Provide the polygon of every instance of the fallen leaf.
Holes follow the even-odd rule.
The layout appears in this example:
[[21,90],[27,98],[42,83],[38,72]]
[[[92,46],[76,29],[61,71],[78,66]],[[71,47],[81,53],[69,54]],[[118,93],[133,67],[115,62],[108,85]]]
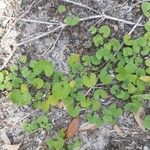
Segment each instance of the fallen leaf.
[[85,123],[83,124],[79,127],[79,131],[82,131],[93,130],[97,129],[97,126],[95,124]]
[[66,133],[66,139],[70,139],[71,138],[75,135],[79,128],[80,122],[80,117],[75,117],[77,118],[72,119],[67,128]]
[[18,145],[4,145],[3,148],[9,150],[18,150],[20,148],[21,144],[16,144]]
[[115,124],[114,129],[121,137],[123,137],[123,133],[121,129],[120,129],[118,125],[116,125]]
[[133,113],[134,117],[140,128],[144,131],[145,131],[144,122],[143,117],[144,119],[145,113],[145,111],[143,107],[142,107],[137,111],[139,112]]

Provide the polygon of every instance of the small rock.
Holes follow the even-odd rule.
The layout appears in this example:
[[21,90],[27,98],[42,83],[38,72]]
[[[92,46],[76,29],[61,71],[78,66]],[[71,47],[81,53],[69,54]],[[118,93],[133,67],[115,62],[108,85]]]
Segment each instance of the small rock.
[[0,28],[0,38],[4,35],[4,31],[5,31],[1,26]]
[[147,146],[144,146],[143,150],[150,150]]
[[0,1],[0,9],[5,9],[6,8],[6,4],[2,1]]

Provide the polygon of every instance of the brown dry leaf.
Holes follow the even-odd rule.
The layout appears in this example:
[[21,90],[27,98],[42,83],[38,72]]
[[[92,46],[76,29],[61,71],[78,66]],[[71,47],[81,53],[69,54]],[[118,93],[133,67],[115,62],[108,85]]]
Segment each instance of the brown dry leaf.
[[118,125],[116,125],[115,124],[114,129],[121,137],[123,137],[123,133],[121,129],[120,129]]
[[92,130],[92,131],[98,128],[97,127],[95,124],[85,123],[83,124],[79,127],[79,131],[83,131]]
[[144,120],[143,119],[145,115],[145,111],[143,107],[142,107],[137,111],[139,112],[133,113],[134,117],[140,128],[144,131],[145,131],[144,124]]
[[21,144],[16,144],[18,145],[5,145],[2,147],[8,150],[18,150],[20,148]]
[[70,139],[71,138],[75,135],[79,128],[80,122],[80,117],[77,117],[73,119],[72,120],[69,124],[66,131],[66,139]]

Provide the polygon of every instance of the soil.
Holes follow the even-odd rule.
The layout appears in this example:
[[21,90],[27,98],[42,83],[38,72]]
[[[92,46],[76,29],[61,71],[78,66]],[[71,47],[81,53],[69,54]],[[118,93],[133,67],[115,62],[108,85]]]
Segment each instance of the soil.
[[[18,47],[10,61],[9,65],[16,63],[20,53],[26,54],[31,59],[43,58],[45,59],[52,60],[58,70],[67,73],[68,69],[66,61],[68,56],[73,52],[83,54],[91,54],[95,49],[92,47],[91,36],[88,29],[95,24],[98,26],[104,24],[108,24],[115,31],[112,36],[121,37],[132,29],[132,27],[123,23],[107,20],[99,20],[95,19],[82,22],[77,26],[72,28],[68,27],[63,30],[57,43],[55,42],[59,34],[59,31]],[[36,111],[29,107],[19,107],[11,103],[7,97],[7,93],[0,93],[0,149],[3,150],[3,146],[7,144],[21,144],[20,150],[43,150],[47,149],[44,143],[48,136],[54,137],[59,129],[67,126],[71,119],[67,115],[65,110],[53,108],[49,116],[50,119],[54,127],[49,136],[46,131],[42,130],[36,132],[32,134],[28,135],[22,130],[21,125],[23,122],[31,120],[44,112]],[[113,128],[108,125],[93,131],[89,131],[79,132],[78,135],[82,142],[80,150],[150,150],[150,134],[142,131],[135,121],[132,114],[124,114],[119,120],[119,126],[123,133],[123,137],[118,134]],[[40,35],[45,32],[49,31],[57,27],[54,25],[49,25],[19,21],[9,32],[9,28],[13,25],[13,20],[0,17],[0,65],[4,63],[13,51],[11,46],[21,42]],[[96,14],[91,11],[75,5],[63,2],[60,0],[37,0],[29,12],[22,18],[49,22],[53,20],[63,22],[66,15],[72,15],[81,17],[81,18],[90,16]],[[132,5],[139,0],[82,0],[76,2],[80,2],[100,12],[104,12],[108,15],[136,22],[140,16],[140,9],[138,4],[133,10],[129,11]],[[17,18],[29,8],[33,0],[1,0],[0,3],[1,7],[1,1],[4,5],[2,9],[0,6],[0,14]],[[68,11],[62,15],[57,12],[58,4],[65,4]],[[138,36],[143,33],[143,28],[138,27],[134,32],[134,35]],[[55,43],[55,47],[51,46]],[[84,124],[84,119],[81,120]],[[145,21],[142,19],[141,23]],[[150,102],[148,105],[150,109]]]

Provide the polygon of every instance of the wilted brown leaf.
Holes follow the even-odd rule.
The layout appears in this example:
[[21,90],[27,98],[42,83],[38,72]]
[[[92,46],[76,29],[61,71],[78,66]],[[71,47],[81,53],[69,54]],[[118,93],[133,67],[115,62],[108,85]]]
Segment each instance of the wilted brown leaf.
[[93,130],[97,129],[97,126],[95,124],[85,123],[83,124],[79,127],[79,131],[82,131]]
[[144,124],[144,120],[143,119],[145,115],[145,111],[143,107],[141,107],[138,112],[134,113],[133,112],[134,117],[140,128],[144,131],[145,131]]
[[18,145],[5,145],[2,147],[8,150],[18,150],[20,148],[21,144],[16,144]]
[[67,128],[66,133],[66,139],[70,139],[71,138],[75,135],[79,128],[80,122],[80,117],[75,117],[77,118],[72,119]]

